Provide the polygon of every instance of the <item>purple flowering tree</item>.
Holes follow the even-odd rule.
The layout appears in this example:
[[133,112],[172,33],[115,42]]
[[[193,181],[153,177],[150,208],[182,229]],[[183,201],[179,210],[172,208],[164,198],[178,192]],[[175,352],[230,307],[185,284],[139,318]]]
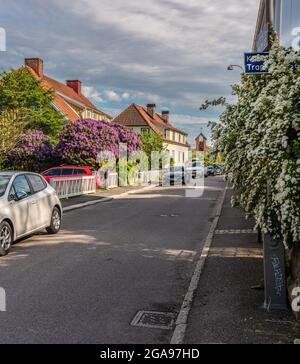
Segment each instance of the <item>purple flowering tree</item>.
[[127,145],[128,151],[129,153],[133,153],[140,150],[142,147],[142,143],[139,135],[131,129],[125,126],[118,124],[114,123],[116,124],[112,124],[112,125],[117,131],[119,135],[119,139],[120,143],[128,144]]
[[10,154],[7,159],[7,167],[13,169],[31,171],[36,172],[40,172],[45,169],[49,167],[54,162],[53,157],[53,147],[52,149],[50,138],[41,131],[37,130],[28,130],[26,132],[18,143],[16,147]]
[[119,152],[119,143],[127,143],[130,152],[137,151],[140,147],[140,143],[139,136],[130,129],[116,124],[112,124],[90,119],[84,119],[65,125],[63,132],[59,136],[59,142],[55,149],[55,156],[63,163],[82,164],[97,167],[97,156],[102,152],[111,152],[117,159]]

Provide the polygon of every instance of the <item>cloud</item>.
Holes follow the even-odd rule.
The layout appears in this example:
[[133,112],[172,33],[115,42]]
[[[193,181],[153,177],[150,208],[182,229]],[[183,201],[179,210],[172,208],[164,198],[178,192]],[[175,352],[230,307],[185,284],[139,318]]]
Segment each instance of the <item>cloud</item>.
[[180,114],[170,115],[171,121],[175,124],[188,125],[192,125],[203,126],[207,125],[210,121],[215,122],[219,122],[219,118],[217,117],[207,117],[195,116]]
[[121,101],[121,97],[114,91],[112,90],[109,90],[105,91],[105,94],[107,98],[110,101],[119,102]]
[[124,92],[121,97],[123,98],[121,99],[127,100],[131,98],[131,96],[128,92]]
[[88,98],[93,100],[94,102],[101,103],[105,102],[101,96],[101,92],[100,94],[94,87],[90,86],[83,86],[82,89],[83,94]]
[[60,80],[73,79],[80,79],[86,87],[85,91],[97,104],[99,108],[125,108],[129,102],[156,102],[160,109],[163,105],[177,115],[194,117],[193,122],[198,121],[199,107],[206,99],[232,95],[230,85],[240,80],[239,71],[227,72],[228,64],[242,64],[244,52],[251,50],[259,4],[259,0],[129,0],[62,0],[29,0],[25,1],[9,0],[1,7],[0,26],[6,30],[7,38],[7,52],[1,52],[1,68],[7,69],[20,66],[24,57],[39,57],[44,59],[46,72],[51,76]]

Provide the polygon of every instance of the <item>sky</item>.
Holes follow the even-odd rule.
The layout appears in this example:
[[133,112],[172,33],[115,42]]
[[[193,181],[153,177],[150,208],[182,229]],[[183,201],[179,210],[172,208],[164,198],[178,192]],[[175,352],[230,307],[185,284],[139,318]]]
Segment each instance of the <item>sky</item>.
[[7,70],[21,66],[25,58],[38,57],[44,60],[45,73],[63,82],[68,79],[81,79],[85,94],[101,109],[115,116],[133,102],[141,104],[156,103],[158,112],[169,109],[172,124],[188,132],[191,144],[202,130],[208,134],[206,123],[210,120],[217,121],[220,110],[211,110],[200,112],[199,107],[205,100],[223,96],[231,98],[231,85],[239,81],[240,73],[238,69],[231,72],[227,71],[228,64],[243,64],[243,53],[251,50],[259,4],[259,0],[97,0],[0,0],[0,27],[6,31],[6,51],[0,51],[0,70]]

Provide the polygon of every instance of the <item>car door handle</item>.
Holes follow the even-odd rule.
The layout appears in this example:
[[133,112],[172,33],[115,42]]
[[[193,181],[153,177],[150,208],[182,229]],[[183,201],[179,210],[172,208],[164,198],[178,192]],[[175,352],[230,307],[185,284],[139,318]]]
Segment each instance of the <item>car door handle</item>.
[[33,201],[28,204],[35,205],[37,204],[37,201]]

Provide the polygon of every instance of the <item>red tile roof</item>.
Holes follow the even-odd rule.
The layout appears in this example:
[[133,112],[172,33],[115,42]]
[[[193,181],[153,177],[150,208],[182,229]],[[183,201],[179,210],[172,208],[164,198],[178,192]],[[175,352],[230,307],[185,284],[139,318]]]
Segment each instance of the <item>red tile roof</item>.
[[54,91],[54,97],[56,105],[60,110],[70,121],[74,121],[79,120],[80,116],[72,106],[72,103],[76,107],[82,110],[86,108],[100,115],[105,117],[111,121],[112,117],[100,110],[88,99],[82,94],[78,94],[70,87],[64,84],[45,75],[41,77],[37,75],[37,74],[31,67],[25,66],[32,74],[35,78],[42,82],[40,83],[45,89]]
[[[187,136],[188,134],[181,130],[176,128],[172,125],[170,123],[166,123],[162,117],[162,116],[155,112],[153,116],[148,113],[146,108],[136,104],[132,104],[114,119],[113,122],[122,124],[128,126],[134,127],[135,126],[148,126],[163,137],[166,142],[174,143],[175,144],[182,145],[184,144],[176,142],[165,138],[165,131],[167,130],[174,131],[183,135]],[[189,145],[187,143],[183,145]]]

